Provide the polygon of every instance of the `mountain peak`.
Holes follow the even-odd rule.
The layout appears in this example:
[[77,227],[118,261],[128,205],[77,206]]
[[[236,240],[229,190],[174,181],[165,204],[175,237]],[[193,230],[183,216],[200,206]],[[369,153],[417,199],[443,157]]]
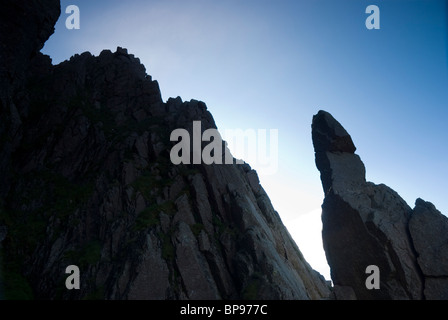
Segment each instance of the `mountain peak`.
[[[185,102],[180,98],[162,101],[158,83],[148,75],[139,60],[119,46],[115,53],[105,49],[96,57],[89,53],[83,53],[54,66],[38,51],[43,43],[35,43],[28,55],[6,56],[7,60],[0,60],[2,70],[8,68],[3,62],[15,59],[16,66],[23,66],[21,77],[2,78],[12,90],[0,89],[0,168],[4,178],[0,187],[0,225],[3,262],[0,266],[4,281],[4,297],[12,299],[34,298],[39,299],[327,299],[331,294],[329,283],[306,262],[259,183],[257,173],[246,164],[173,164],[170,160],[170,151],[174,144],[169,135],[176,129],[191,130],[194,121],[199,121],[203,130],[217,127],[204,102],[196,100]],[[67,275],[63,272],[70,264],[80,267],[80,290],[68,290],[64,285]],[[14,28],[17,21],[12,15],[8,21],[2,20],[2,32],[18,38],[35,36]],[[36,10],[28,31],[44,28],[39,22],[49,13],[44,10]],[[33,8],[41,4],[43,9],[58,5],[57,1],[35,0],[26,4]],[[17,6],[10,1],[0,3],[0,12],[13,12]],[[13,288],[17,280],[23,285]]]

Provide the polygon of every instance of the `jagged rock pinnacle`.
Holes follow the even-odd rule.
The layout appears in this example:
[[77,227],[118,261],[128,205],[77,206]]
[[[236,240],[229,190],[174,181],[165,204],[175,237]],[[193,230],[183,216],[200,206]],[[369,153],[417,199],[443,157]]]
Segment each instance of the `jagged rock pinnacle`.
[[[420,199],[416,200],[416,206],[413,211],[395,191],[384,185],[376,185],[365,180],[365,168],[359,156],[354,153],[355,147],[347,131],[328,112],[321,111],[313,117],[312,134],[317,167],[320,171],[325,197],[322,207],[323,242],[335,289],[336,297],[340,299],[356,298],[361,299],[446,299],[448,295],[448,263],[446,259],[448,255],[448,219],[435,209],[433,205]],[[366,285],[366,268],[373,265],[380,269],[380,289],[369,289]]]
[[365,168],[359,156],[354,153],[356,149],[351,137],[343,127],[330,113],[321,110],[313,117],[312,126],[312,136],[315,153],[315,159],[317,167],[321,173],[321,177],[325,195],[333,188],[344,190],[345,189],[352,189],[357,187],[357,185],[365,183]]

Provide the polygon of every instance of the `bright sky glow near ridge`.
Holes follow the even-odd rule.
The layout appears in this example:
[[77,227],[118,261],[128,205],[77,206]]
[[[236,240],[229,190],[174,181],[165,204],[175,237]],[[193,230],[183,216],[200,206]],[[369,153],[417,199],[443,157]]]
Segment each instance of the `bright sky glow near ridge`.
[[[117,46],[124,47],[142,61],[148,73],[159,82],[163,99],[179,96],[184,100],[197,99],[206,103],[219,129],[279,129],[279,170],[275,175],[260,176],[261,183],[308,262],[329,280],[329,270],[322,250],[320,212],[323,196],[319,174],[314,163],[314,152],[311,139],[311,119],[319,109],[329,111],[350,133],[367,170],[367,180],[388,185],[398,192],[412,208],[417,197],[430,201],[444,214],[448,214],[448,17],[448,3],[443,0],[339,0],[188,0],[72,1],[61,0],[62,13],[53,36],[48,40],[42,52],[51,56],[54,64],[70,58],[73,54],[88,51],[97,56],[103,49],[115,50]],[[65,25],[65,8],[71,4],[77,5],[81,13],[81,30],[66,30]],[[373,3],[380,8],[380,30],[367,30],[365,8]]]

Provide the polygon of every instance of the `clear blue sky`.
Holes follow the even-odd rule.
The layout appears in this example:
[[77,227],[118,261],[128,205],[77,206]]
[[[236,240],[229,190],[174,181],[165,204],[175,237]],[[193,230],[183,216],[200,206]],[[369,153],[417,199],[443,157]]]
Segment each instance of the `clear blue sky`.
[[[204,101],[213,115],[219,129],[279,129],[279,171],[275,175],[261,176],[261,181],[280,215],[312,266],[329,278],[320,243],[320,207],[323,197],[319,174],[315,166],[311,135],[311,118],[320,108],[329,111],[349,132],[367,169],[367,180],[377,183],[385,183],[396,191],[413,207],[417,197],[433,202],[443,214],[448,214],[448,36],[447,1],[441,0],[344,0],[340,1],[302,0],[192,0],[68,1],[62,0],[62,13],[53,35],[42,50],[58,63],[74,54],[89,51],[98,56],[102,49],[115,50],[117,46],[125,47],[142,61],[150,75],[159,82],[163,99],[180,96],[185,100],[196,99]],[[81,30],[66,30],[65,25],[65,8],[72,3],[78,5],[81,13]],[[373,4],[380,8],[380,30],[369,30],[365,27],[366,7]]]

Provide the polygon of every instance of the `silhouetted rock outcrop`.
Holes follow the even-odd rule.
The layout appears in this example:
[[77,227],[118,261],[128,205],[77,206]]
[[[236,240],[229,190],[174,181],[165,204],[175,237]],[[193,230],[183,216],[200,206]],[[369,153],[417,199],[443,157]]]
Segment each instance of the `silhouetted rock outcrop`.
[[[139,60],[120,47],[116,52],[105,50],[97,57],[84,53],[53,67],[49,58],[38,52],[52,31],[59,12],[58,1],[26,1],[2,1],[0,7],[2,40],[7,34],[9,41],[2,41],[1,80],[6,73],[7,84],[1,87],[1,137],[0,141],[1,169],[5,176],[0,193],[0,225],[8,228],[2,243],[6,298],[73,299],[214,299],[252,298],[267,299],[323,299],[331,294],[325,279],[310,267],[293,241],[258,180],[257,173],[246,164],[173,165],[170,160],[170,132],[183,127],[191,133],[193,121],[201,121],[202,131],[217,127],[204,102],[193,100],[185,103],[179,98],[162,101],[158,83],[148,75]],[[81,289],[66,290],[66,267],[73,264],[80,267]],[[15,28],[24,18],[31,23],[23,28]]]
[[417,260],[424,277],[424,295],[426,299],[448,299],[448,218],[440,213],[432,203],[417,198],[409,223],[409,228],[410,234],[417,256]]
[[[331,272],[337,298],[380,299],[446,299],[448,291],[448,270],[447,266],[448,248],[448,219],[435,209],[431,203],[418,199],[415,208],[411,209],[397,193],[385,185],[376,185],[365,180],[365,168],[359,156],[354,153],[356,149],[349,134],[328,112],[320,111],[313,117],[312,134],[317,167],[320,172],[325,195],[322,211],[323,228],[322,232],[324,247]],[[366,289],[366,268],[370,265],[377,265],[380,271],[380,289]]]

